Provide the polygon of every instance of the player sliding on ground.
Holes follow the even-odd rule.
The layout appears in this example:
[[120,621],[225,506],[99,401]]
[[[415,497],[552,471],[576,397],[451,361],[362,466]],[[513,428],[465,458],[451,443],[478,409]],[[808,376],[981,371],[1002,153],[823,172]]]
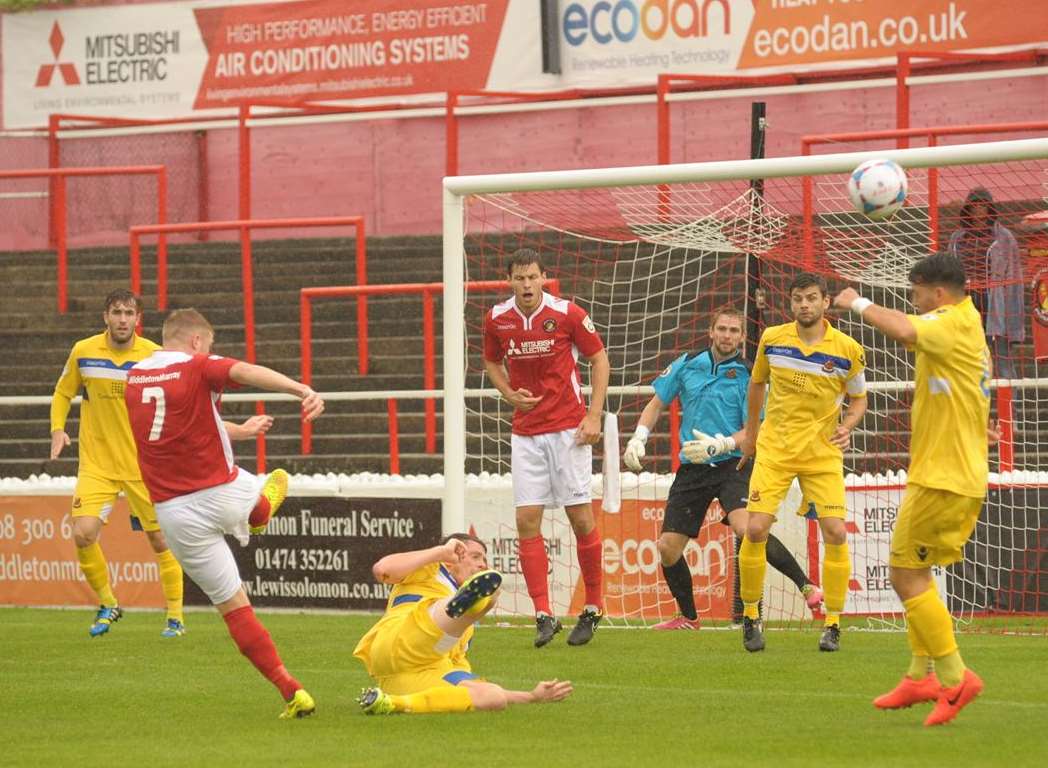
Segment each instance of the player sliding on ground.
[[834,299],[835,306],[855,312],[867,323],[916,352],[916,387],[911,414],[911,443],[907,485],[891,541],[889,563],[891,584],[905,607],[911,659],[908,671],[896,688],[873,701],[879,709],[897,709],[928,701],[937,702],[924,725],[946,724],[984,689],[982,679],[963,664],[954,635],[952,619],[935,586],[930,567],[961,561],[963,547],[973,531],[988,487],[988,443],[997,441],[996,426],[989,424],[991,365],[980,316],[965,292],[966,277],[962,264],[955,257],[940,253],[919,260],[910,271],[912,302],[920,315],[909,315],[876,305],[849,287]]
[[[729,306],[715,311],[710,321],[709,348],[679,356],[653,383],[655,394],[643,410],[633,437],[628,442],[622,459],[628,468],[639,473],[647,438],[665,406],[678,397],[682,404],[680,465],[668,495],[665,517],[657,544],[661,559],[663,575],[680,611],[679,615],[652,627],[657,630],[692,629],[699,628],[691,572],[683,554],[689,538],[697,538],[712,500],[717,497],[724,511],[723,523],[731,526],[738,539],[744,536],[748,520],[746,505],[751,466],[736,467],[741,454],[735,448],[743,433],[750,365],[740,354],[745,339],[742,312]],[[790,551],[775,537],[769,534],[767,544],[768,561],[798,586],[813,611],[821,604],[822,592],[808,580]]]
[[[861,346],[852,338],[832,327],[823,316],[830,303],[823,277],[802,272],[789,285],[790,306],[795,322],[766,328],[761,337],[753,367],[747,399],[748,415],[745,433],[740,442],[740,468],[757,452],[749,488],[747,532],[739,553],[740,593],[744,605],[743,636],[746,651],[763,651],[765,644],[759,612],[766,570],[766,547],[771,524],[794,479],[798,478],[805,500],[801,512],[813,505],[823,537],[822,582],[825,604],[825,628],[819,643],[820,651],[839,651],[840,634],[839,615],[843,611],[851,569],[845,526],[845,488],[843,472],[843,450],[849,445],[851,432],[866,411],[865,360]],[[763,424],[759,416],[770,383]],[[842,419],[841,405],[846,395],[850,402]]]
[[394,585],[384,615],[357,644],[354,655],[359,657],[378,686],[363,690],[359,703],[366,714],[461,712],[504,709],[510,705],[564,700],[572,691],[571,682],[554,680],[541,682],[530,692],[508,690],[475,677],[465,655],[473,637],[475,622],[493,608],[502,579],[500,573],[487,569],[486,548],[480,539],[468,533],[453,533],[438,547],[388,555],[373,564],[373,573],[381,582]]

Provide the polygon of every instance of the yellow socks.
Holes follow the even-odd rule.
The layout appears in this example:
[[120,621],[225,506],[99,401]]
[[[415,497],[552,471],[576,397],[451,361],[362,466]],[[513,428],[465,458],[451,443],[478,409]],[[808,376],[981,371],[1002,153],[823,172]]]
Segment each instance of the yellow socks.
[[935,660],[935,667],[941,683],[947,687],[958,685],[962,680],[965,667],[959,653],[954,634],[952,619],[934,586],[925,592],[904,602],[907,620],[921,644],[931,658]]
[[824,557],[822,567],[822,585],[826,615],[825,623],[827,627],[833,624],[839,624],[839,615],[843,611],[851,572],[851,563],[847,543],[837,545],[826,543],[824,547]]
[[169,549],[155,555],[159,565],[159,575],[167,607],[167,618],[183,622],[183,573],[179,563]]
[[744,605],[744,616],[754,620],[759,619],[759,603],[763,595],[767,562],[766,553],[766,541],[758,542],[753,542],[744,536],[739,552],[740,596]]
[[958,650],[956,650],[943,657],[936,659],[934,663],[941,684],[945,687],[954,687],[962,682],[966,667]]
[[914,680],[921,680],[934,670],[934,663],[917,634],[911,622],[907,621],[907,637],[911,652],[911,661],[906,675]]
[[427,689],[419,693],[404,695],[389,695],[396,712],[423,714],[430,713],[465,712],[474,709],[467,687],[444,685]]
[[119,605],[110,585],[106,561],[98,541],[85,548],[77,548],[77,555],[80,566],[86,580],[98,597],[100,605],[111,606]]

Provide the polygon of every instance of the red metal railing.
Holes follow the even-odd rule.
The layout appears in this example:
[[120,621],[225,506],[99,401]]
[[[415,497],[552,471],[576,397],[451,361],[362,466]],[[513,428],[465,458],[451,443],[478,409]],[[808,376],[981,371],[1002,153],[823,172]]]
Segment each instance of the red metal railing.
[[[253,271],[250,232],[254,229],[273,229],[295,227],[305,228],[351,226],[356,230],[356,260],[358,280],[366,280],[366,245],[363,217],[357,216],[204,222],[187,222],[172,224],[135,226],[130,228],[130,262],[132,291],[141,292],[141,237],[150,235],[227,230],[237,230],[240,236],[245,338],[245,360],[251,363],[255,363],[255,329]],[[167,310],[167,253],[158,249],[157,260],[157,307],[159,311]],[[358,353],[365,373],[367,365],[367,328],[366,309],[362,297],[358,304]],[[265,471],[265,436],[260,434],[257,439],[257,463],[259,472]],[[256,413],[264,414],[264,405],[261,401],[256,404]]]
[[[52,233],[57,254],[57,304],[59,314],[66,314],[68,307],[68,212],[66,196],[66,177],[108,176],[113,175],[155,175],[157,179],[157,223],[163,225],[166,220],[167,202],[167,183],[165,166],[128,166],[61,168],[14,170],[0,171],[0,179],[49,178],[51,182]],[[166,257],[166,239],[161,237],[158,242],[158,259],[161,253]]]
[[[1002,62],[1027,62],[1036,63],[1044,53],[1038,50],[1028,50],[1003,53],[975,53],[941,52],[901,51],[897,53],[896,76],[896,128],[901,129],[910,128],[910,88],[908,79],[912,73],[914,60],[922,60],[927,64],[968,64]],[[908,148],[908,136],[898,136],[897,148]]]
[[[410,283],[406,284],[356,286],[337,286],[302,288],[300,294],[301,382],[311,386],[313,371],[312,346],[312,303],[314,299],[344,297],[364,297],[370,295],[421,295],[423,302],[423,389],[436,390],[436,350],[434,320],[434,296],[443,293],[444,283]],[[387,403],[390,420],[389,431],[390,440],[391,472],[395,474],[399,465],[397,410],[395,399],[391,397]],[[425,399],[425,451],[431,454],[436,452],[436,405],[434,399]],[[475,292],[511,292],[506,280],[466,281],[465,290]],[[302,454],[312,454],[312,423],[301,422]],[[549,279],[545,284],[547,291],[560,295],[559,280]]]

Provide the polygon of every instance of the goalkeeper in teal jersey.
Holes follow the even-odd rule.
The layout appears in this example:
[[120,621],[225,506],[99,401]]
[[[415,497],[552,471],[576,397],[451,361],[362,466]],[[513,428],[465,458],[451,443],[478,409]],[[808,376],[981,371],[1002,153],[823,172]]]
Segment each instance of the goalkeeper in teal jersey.
[[[657,544],[664,576],[680,611],[677,616],[652,627],[661,630],[699,628],[690,569],[682,554],[690,538],[697,538],[712,499],[718,498],[725,513],[723,522],[731,526],[738,540],[744,535],[748,520],[746,505],[751,465],[737,469],[740,454],[735,443],[742,436],[746,415],[746,397],[751,367],[741,354],[744,337],[742,313],[730,306],[716,310],[710,323],[710,347],[678,357],[653,383],[655,393],[642,412],[635,432],[628,442],[622,459],[630,470],[641,472],[647,437],[667,404],[679,397],[682,406],[680,467],[669,492],[662,529]],[[768,545],[768,561],[799,587],[809,608],[816,609],[822,601],[822,592],[809,581],[793,556],[778,539],[770,535]]]

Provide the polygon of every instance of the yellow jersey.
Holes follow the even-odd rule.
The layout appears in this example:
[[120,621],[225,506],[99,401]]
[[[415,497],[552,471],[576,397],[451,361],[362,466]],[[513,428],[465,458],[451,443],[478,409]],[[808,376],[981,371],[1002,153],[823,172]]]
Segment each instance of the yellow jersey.
[[760,429],[756,448],[758,460],[773,467],[794,472],[843,471],[843,452],[828,441],[839,424],[841,407],[846,395],[856,397],[865,396],[865,357],[861,346],[849,336],[837,330],[824,319],[825,333],[823,339],[810,348],[798,336],[796,322],[768,327],[762,334],[751,374],[751,381],[770,384],[763,423]]
[[[431,563],[411,573],[402,581],[394,585],[389,597],[384,615],[359,641],[353,655],[361,659],[370,672],[372,668],[370,657],[371,647],[376,637],[385,630],[399,628],[400,622],[421,603],[427,604],[439,599],[453,597],[459,586],[443,563]],[[466,652],[475,630],[471,624],[447,654],[456,666],[467,666]]]
[[990,352],[986,346],[981,317],[968,296],[962,302],[943,306],[927,314],[907,316],[916,331],[916,388],[911,416],[911,457],[907,482],[971,497],[984,498],[988,480],[988,456],[987,427],[990,409],[990,394],[988,383],[991,376]]
[[73,398],[83,387],[83,399],[80,407],[79,444],[79,471],[112,480],[141,480],[135,445],[131,432],[124,397],[124,392],[128,370],[136,363],[145,359],[161,347],[153,342],[136,335],[132,347],[126,350],[113,350],[107,342],[107,333],[103,333],[76,341],[55,388],[51,406],[51,431],[64,429]]

